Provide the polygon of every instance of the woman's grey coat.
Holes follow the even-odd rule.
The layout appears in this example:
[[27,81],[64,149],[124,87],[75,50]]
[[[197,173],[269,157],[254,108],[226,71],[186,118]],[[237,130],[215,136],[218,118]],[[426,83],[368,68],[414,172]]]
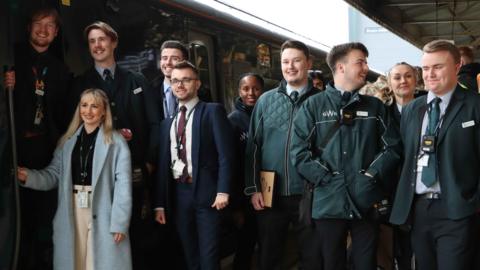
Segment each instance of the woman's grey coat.
[[[96,139],[93,158],[92,177],[92,232],[94,269],[99,270],[107,269],[124,270],[132,269],[130,251],[130,240],[128,236],[132,199],[131,190],[131,160],[128,146],[122,136],[114,131],[112,144],[105,144],[103,130],[101,126]],[[58,187],[58,208],[53,222],[54,268],[60,270],[74,270],[74,232],[75,228],[73,213],[73,191],[71,169],[71,155],[77,139],[82,128],[81,126],[73,136],[68,139],[62,146],[57,147],[50,165],[42,170],[28,170],[28,176],[25,186],[37,190],[48,190]],[[123,233],[128,237],[116,245],[113,238],[113,232]]]

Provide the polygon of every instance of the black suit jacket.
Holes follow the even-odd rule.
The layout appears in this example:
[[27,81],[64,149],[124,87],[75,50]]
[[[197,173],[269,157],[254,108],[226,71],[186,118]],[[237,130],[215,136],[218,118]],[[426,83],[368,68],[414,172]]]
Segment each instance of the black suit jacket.
[[[437,150],[438,172],[442,196],[442,200],[445,204],[448,218],[455,220],[463,218],[473,214],[479,208],[480,150],[480,96],[472,91],[465,91],[458,85],[453,94],[437,138]],[[419,151],[420,137],[423,118],[427,109],[426,95],[413,101],[403,109],[401,121],[401,135],[404,147],[404,164],[397,190],[390,221],[395,224],[402,224],[406,222],[410,214],[415,194],[417,157]]]
[[[210,103],[205,103],[201,101],[197,105],[193,116],[192,131],[192,184],[194,188],[194,200],[196,204],[202,207],[210,207],[213,203],[217,193],[230,193],[230,189],[233,171],[233,160],[234,156],[232,131],[225,110],[220,104]],[[160,151],[156,182],[155,204],[154,208],[163,207],[167,214],[171,210],[172,198],[174,194],[174,180],[171,172],[170,135],[170,129],[174,119],[166,119],[162,123],[160,131]]]
[[80,94],[85,90],[89,88],[98,88],[103,90],[107,93],[110,103],[115,129],[119,129],[126,128],[131,130],[133,135],[132,140],[128,142],[132,157],[132,161],[133,165],[142,167],[147,161],[156,164],[156,150],[158,146],[155,134],[158,134],[158,130],[162,117],[157,113],[158,109],[153,96],[153,92],[143,75],[122,68],[117,65],[116,67],[112,91],[107,91],[105,82],[93,66],[82,75],[76,78],[71,105],[72,110],[74,110],[79,101]]

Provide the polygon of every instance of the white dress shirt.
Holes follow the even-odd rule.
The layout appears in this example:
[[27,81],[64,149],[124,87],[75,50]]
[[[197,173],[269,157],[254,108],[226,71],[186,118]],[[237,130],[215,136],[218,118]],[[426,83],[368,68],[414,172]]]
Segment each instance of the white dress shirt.
[[[186,123],[186,128],[185,133],[186,139],[186,143],[187,167],[189,176],[192,177],[192,157],[191,153],[192,145],[192,127],[193,119],[195,111],[195,107],[199,101],[199,97],[196,97],[185,103],[180,101],[178,108],[185,105],[187,109],[185,113]],[[177,131],[180,114],[178,111],[172,123],[170,130],[170,142],[171,162],[172,168],[174,163],[180,160],[177,149],[177,141],[175,129]],[[180,177],[182,175],[176,175],[175,171],[172,169],[172,174],[175,179]]]
[[[437,193],[441,193],[439,181],[436,181],[431,187],[427,187],[423,184],[422,180],[422,176],[423,166],[417,165],[416,190],[416,194],[422,194],[432,192]],[[442,100],[439,105],[440,109],[440,119],[439,128],[442,124],[444,119],[445,113],[452,96],[454,89],[444,95],[438,97]],[[422,124],[420,140],[420,145],[421,147],[421,142],[424,134],[425,134],[428,123],[428,109],[425,113]],[[429,108],[430,102],[436,97],[433,92],[429,91],[427,97],[427,102]],[[420,147],[419,156],[424,155],[422,154],[428,155],[422,151]]]

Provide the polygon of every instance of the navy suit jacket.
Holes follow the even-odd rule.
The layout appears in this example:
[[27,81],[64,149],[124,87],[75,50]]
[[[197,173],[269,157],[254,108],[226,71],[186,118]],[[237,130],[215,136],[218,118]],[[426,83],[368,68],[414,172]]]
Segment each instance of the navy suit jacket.
[[[200,100],[195,109],[192,126],[192,183],[194,190],[194,198],[195,204],[204,207],[210,207],[213,203],[218,192],[230,194],[230,190],[233,168],[233,138],[231,128],[225,110],[220,104],[210,103],[205,103]],[[174,192],[174,181],[171,170],[170,135],[170,129],[174,119],[166,119],[161,123],[160,134],[160,149],[155,192],[155,208],[163,207],[167,214],[171,209],[171,205]]]

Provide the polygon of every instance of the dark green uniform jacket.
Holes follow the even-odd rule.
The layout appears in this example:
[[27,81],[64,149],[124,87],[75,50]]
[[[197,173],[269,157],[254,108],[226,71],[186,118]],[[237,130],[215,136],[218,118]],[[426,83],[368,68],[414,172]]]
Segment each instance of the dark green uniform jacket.
[[[459,86],[457,86],[448,106],[439,131],[436,148],[437,154],[438,177],[440,182],[441,199],[444,203],[448,218],[455,220],[464,218],[473,214],[479,208],[480,192],[480,96],[472,91],[466,91]],[[401,136],[403,143],[405,159],[391,215],[391,222],[395,224],[402,224],[406,223],[410,214],[414,199],[416,184],[416,173],[422,122],[428,106],[426,102],[426,95],[412,101],[402,110],[401,127]]]
[[[399,147],[398,131],[389,121],[386,109],[382,102],[374,97],[360,95],[355,90],[346,106],[341,106],[341,92],[335,89],[332,85],[328,83],[326,91],[312,97],[305,102],[300,109],[294,121],[294,133],[292,138],[291,155],[292,161],[303,178],[315,185],[312,212],[312,217],[316,219],[323,218],[334,218],[349,219],[361,217],[374,203],[379,201],[383,197],[382,181],[388,181],[389,172],[395,169],[400,159],[398,151]],[[339,121],[340,110],[347,111],[354,116],[350,124],[341,124],[326,145],[324,149],[320,149],[322,143],[330,129]],[[364,172],[370,173],[373,177],[365,176]]]
[[250,123],[249,136],[246,149],[245,172],[245,194],[250,195],[256,192],[261,192],[261,188],[259,180],[259,175],[261,170],[274,171],[276,174],[276,182],[274,188],[274,193],[281,196],[300,195],[303,190],[303,184],[301,179],[292,164],[290,157],[289,147],[292,133],[292,125],[293,119],[301,104],[310,96],[319,92],[319,90],[313,87],[309,79],[307,89],[295,102],[287,95],[286,88],[286,82],[282,81],[279,86],[263,94],[259,99],[255,106]]

